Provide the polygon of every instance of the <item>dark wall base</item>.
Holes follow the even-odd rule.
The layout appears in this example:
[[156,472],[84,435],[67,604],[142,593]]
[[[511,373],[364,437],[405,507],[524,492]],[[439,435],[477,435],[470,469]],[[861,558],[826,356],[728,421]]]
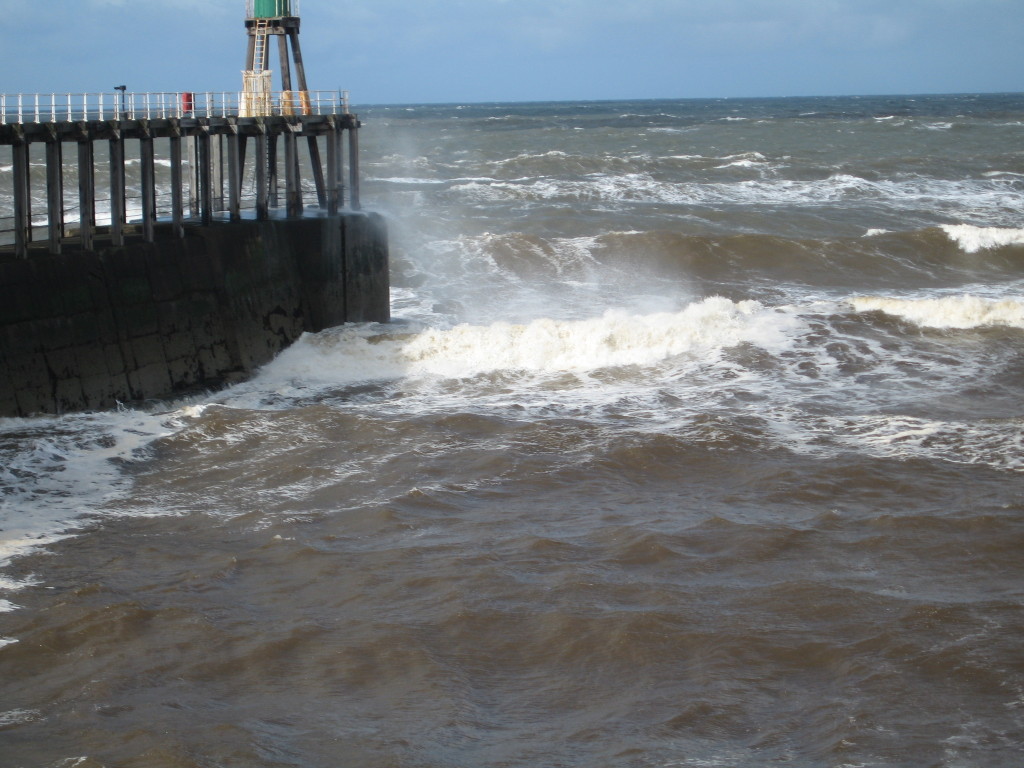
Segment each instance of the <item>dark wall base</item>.
[[346,322],[389,321],[388,245],[384,220],[373,213],[347,213],[335,218],[220,222],[208,227],[187,227],[185,239],[158,237],[156,243],[130,242],[118,248],[97,243],[95,251],[67,251],[59,256],[33,252],[26,260],[0,254],[0,417],[104,409],[123,403],[170,397],[204,388],[217,388],[247,376],[294,341],[304,331],[317,331]]

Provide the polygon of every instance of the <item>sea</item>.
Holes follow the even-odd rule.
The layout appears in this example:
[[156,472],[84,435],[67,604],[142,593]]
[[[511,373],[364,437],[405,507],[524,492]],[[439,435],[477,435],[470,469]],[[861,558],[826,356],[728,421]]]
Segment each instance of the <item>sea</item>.
[[1024,757],[1024,94],[368,106],[360,109],[364,207],[385,215],[391,240],[392,323],[347,325],[304,336],[248,381],[220,391],[100,412],[0,420],[0,768],[1012,768]]

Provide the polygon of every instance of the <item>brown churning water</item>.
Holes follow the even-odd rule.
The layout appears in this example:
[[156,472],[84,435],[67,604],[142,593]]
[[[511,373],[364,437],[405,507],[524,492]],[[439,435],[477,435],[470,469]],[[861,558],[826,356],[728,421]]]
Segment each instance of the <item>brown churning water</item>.
[[347,326],[304,338],[250,382],[200,400],[134,411],[0,422],[0,768],[611,766],[858,766],[971,768],[1016,766],[1024,749],[1024,211],[1024,96],[464,106],[364,109],[365,204],[387,214],[393,237],[393,324]]

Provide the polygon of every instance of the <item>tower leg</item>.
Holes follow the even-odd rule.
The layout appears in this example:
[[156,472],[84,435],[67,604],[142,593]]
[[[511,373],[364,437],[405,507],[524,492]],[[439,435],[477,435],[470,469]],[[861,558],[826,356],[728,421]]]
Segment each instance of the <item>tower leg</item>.
[[283,91],[292,91],[290,66],[289,61],[287,45],[287,36],[283,35],[278,35],[280,71]]
[[288,37],[291,43],[296,75],[298,83],[298,89],[303,92],[308,91],[298,36],[298,31],[295,27],[288,30]]
[[246,58],[246,64],[245,71],[251,71],[255,69],[255,54],[256,36],[254,32],[250,31],[248,38],[248,46]]
[[[288,28],[287,33],[287,40],[291,45],[299,94],[300,114],[310,114],[310,105],[308,92],[297,28]],[[328,208],[327,194],[319,146],[315,136],[308,136],[309,155],[319,206],[323,209]],[[292,86],[287,53],[286,38],[282,35],[279,41],[283,89],[291,92]]]

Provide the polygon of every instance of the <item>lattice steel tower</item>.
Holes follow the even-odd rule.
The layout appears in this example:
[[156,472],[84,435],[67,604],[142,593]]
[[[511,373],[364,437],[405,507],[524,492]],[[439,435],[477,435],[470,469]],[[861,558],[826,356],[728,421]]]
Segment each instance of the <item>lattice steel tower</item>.
[[[280,88],[280,109],[285,114],[310,114],[310,102],[299,41],[300,19],[298,13],[299,0],[246,0],[247,16],[245,23],[248,36],[246,68],[243,72],[243,102],[241,106],[243,117],[272,113],[273,102],[272,95],[274,89],[270,64],[270,39],[276,37],[278,41]],[[294,89],[292,79],[293,69],[296,83]]]

